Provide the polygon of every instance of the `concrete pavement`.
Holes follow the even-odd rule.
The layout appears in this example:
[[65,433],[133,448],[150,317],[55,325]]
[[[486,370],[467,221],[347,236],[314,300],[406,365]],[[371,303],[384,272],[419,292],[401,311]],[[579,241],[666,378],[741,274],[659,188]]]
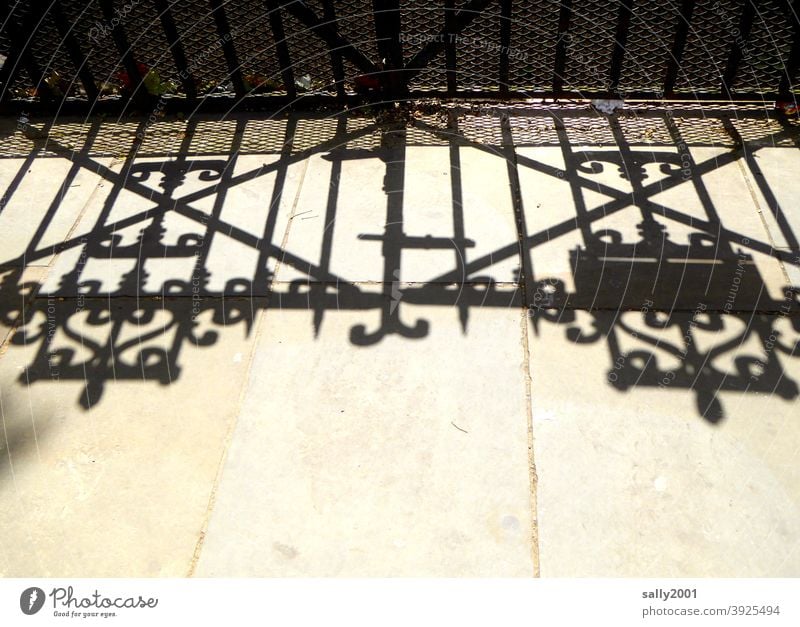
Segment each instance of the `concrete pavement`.
[[797,410],[800,266],[796,123],[759,108],[631,106],[612,118],[576,103],[417,111],[413,124],[378,122],[367,114],[296,114],[211,120],[3,122],[0,167],[0,410],[0,575],[21,576],[800,576],[800,414]]

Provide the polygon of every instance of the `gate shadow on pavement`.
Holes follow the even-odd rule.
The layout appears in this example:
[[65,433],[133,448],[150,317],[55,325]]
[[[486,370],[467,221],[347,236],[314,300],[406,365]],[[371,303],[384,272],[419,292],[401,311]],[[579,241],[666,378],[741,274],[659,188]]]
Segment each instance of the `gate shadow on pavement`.
[[[117,380],[155,381],[167,386],[181,375],[181,352],[215,344],[219,328],[239,325],[250,335],[260,311],[268,307],[314,311],[313,333],[320,334],[326,315],[341,310],[380,311],[379,327],[353,326],[349,339],[354,345],[369,346],[393,334],[420,341],[432,331],[428,319],[405,320],[405,305],[455,307],[466,335],[472,308],[517,307],[527,312],[534,335],[542,325],[562,325],[579,361],[582,343],[607,342],[609,370],[595,373],[621,392],[640,386],[682,390],[696,397],[698,414],[716,424],[725,414],[717,392],[767,393],[794,400],[799,384],[786,375],[781,362],[800,353],[799,286],[786,279],[786,269],[800,268],[800,248],[785,208],[758,169],[756,156],[763,147],[799,148],[797,122],[756,107],[728,111],[708,106],[665,110],[645,105],[608,117],[579,104],[560,106],[430,106],[403,113],[284,114],[270,119],[238,116],[226,121],[181,120],[111,124],[104,121],[6,124],[2,165],[11,173],[0,204],[0,229],[29,233],[18,250],[0,257],[0,324],[12,329],[10,348],[30,351],[31,361],[18,380],[24,386],[46,380],[77,380],[86,383],[78,402],[87,410],[100,401],[107,383]],[[381,247],[380,291],[332,269],[337,213],[362,190],[347,185],[343,163],[374,158],[384,165],[384,232],[359,232],[358,239]],[[498,211],[512,211],[517,236],[487,255],[469,256],[484,234],[466,229],[461,172],[466,149],[488,154],[505,163],[508,197],[498,200]],[[404,228],[409,148],[434,146],[447,155],[453,232],[412,237]],[[318,258],[310,259],[288,249],[283,224],[294,220],[287,182],[292,168],[317,155],[329,169],[327,196],[318,198],[325,225]],[[729,164],[743,164],[765,201],[784,246],[775,246],[765,228],[760,238],[723,219],[704,181]],[[23,223],[13,216],[39,160],[65,160],[70,167],[48,207],[30,207]],[[564,183],[572,193],[557,200],[571,216],[535,231],[529,227],[538,195],[520,180],[526,171]],[[92,199],[54,244],[52,234],[69,191],[82,171],[97,176],[107,194],[92,213]],[[452,266],[427,281],[402,281],[404,255],[413,250],[453,251]],[[237,187],[269,179],[268,196],[253,199],[264,208],[257,230],[228,218]],[[658,202],[654,197],[682,185],[691,188],[702,216]],[[545,244],[570,270],[569,276],[552,274],[532,260]],[[214,252],[216,241],[232,242],[248,253],[249,273],[233,254]],[[485,270],[508,258],[518,265],[516,276],[500,281]],[[722,153],[700,162],[690,155],[696,147],[723,147]],[[537,147],[560,153],[564,168],[536,158]],[[604,195],[609,200],[589,209],[586,190]],[[28,269],[47,265],[47,279],[30,280]],[[602,222],[623,212],[626,218],[612,229]],[[277,267],[289,268],[295,278],[276,277]],[[560,244],[564,235],[578,236],[580,244]],[[252,167],[253,158],[269,161]]]

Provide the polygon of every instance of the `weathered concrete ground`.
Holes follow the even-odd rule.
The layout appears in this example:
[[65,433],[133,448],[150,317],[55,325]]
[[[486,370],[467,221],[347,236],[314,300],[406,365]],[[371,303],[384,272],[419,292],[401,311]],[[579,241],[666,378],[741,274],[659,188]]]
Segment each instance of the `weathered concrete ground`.
[[0,148],[0,575],[10,576],[800,576],[800,323],[797,290],[800,286],[800,155],[797,124],[758,107],[635,107],[610,118],[575,103],[554,108],[538,105],[418,112],[412,124],[380,124],[367,115],[299,114],[185,121],[4,120]]

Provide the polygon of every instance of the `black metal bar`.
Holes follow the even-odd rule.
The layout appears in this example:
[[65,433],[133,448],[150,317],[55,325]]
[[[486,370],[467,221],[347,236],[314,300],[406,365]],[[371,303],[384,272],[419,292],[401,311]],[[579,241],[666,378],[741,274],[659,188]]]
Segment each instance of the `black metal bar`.
[[240,66],[237,57],[229,24],[223,6],[223,0],[210,0],[210,2],[223,52],[228,68],[230,77],[237,97],[242,98],[246,94],[246,90]]
[[[0,86],[2,86],[2,92],[0,92],[0,102],[5,101],[10,95],[10,89],[17,76],[19,70],[22,50],[15,44],[14,40],[10,36],[11,44],[7,56],[0,70]],[[12,14],[8,0],[2,0],[0,3],[0,19],[7,30],[10,26],[12,32],[17,29],[11,24]]]
[[[0,73],[0,82],[4,84],[3,96],[7,95],[20,69],[25,69],[31,81],[31,86],[43,101],[48,102],[53,99],[53,95],[45,80],[44,72],[39,65],[30,50],[30,44],[35,40],[35,33],[41,20],[44,19],[44,13],[40,9],[44,8],[31,2],[27,14],[19,25],[14,24],[13,9],[9,4],[8,0],[2,1],[4,24],[11,24],[7,32],[12,45],[7,59]],[[14,8],[20,5],[16,2]]]
[[790,21],[793,36],[792,41],[792,45],[787,59],[784,64],[784,70],[781,75],[778,88],[778,99],[789,100],[794,97],[792,91],[798,87],[795,82],[798,78],[798,69],[800,69],[800,15],[797,14],[798,4],[795,0],[791,0],[785,3],[786,8],[785,15],[786,19]]
[[[557,91],[549,90],[534,90],[528,91],[522,90],[510,89],[505,98],[512,100],[547,99],[557,99],[588,100],[607,97],[609,92],[605,89],[587,89],[583,90],[571,89]],[[719,92],[710,92],[698,91],[690,93],[678,95],[668,100],[679,101],[728,102]],[[626,92],[626,100],[638,101],[657,102],[663,99],[663,91],[659,90],[639,90]],[[497,92],[487,88],[488,89],[463,89],[458,91],[457,98],[472,99],[497,99]],[[762,92],[737,92],[735,100],[742,103],[752,102],[762,104],[769,95]],[[447,98],[447,89],[438,88],[419,91],[411,90],[410,95],[414,96],[436,98]]]
[[[410,81],[415,76],[436,56],[444,50],[444,41],[448,33],[444,30],[439,33],[408,61],[405,66],[406,81]],[[467,4],[454,15],[452,23],[452,35],[459,34],[473,22],[493,0],[470,0]]]
[[798,85],[797,83],[800,65],[800,35],[798,35],[793,44],[788,58],[785,63],[785,69],[781,76],[778,91],[778,98],[782,100],[787,100],[793,98],[793,90],[797,89]]
[[[325,20],[320,18],[304,3],[295,0],[282,5],[282,8],[293,15],[318,36],[324,40],[329,47],[338,51],[364,73],[375,73],[379,71],[375,64],[371,61],[359,50],[343,37],[329,24]],[[277,0],[267,0],[273,2],[277,5]]]
[[[345,77],[344,69],[341,52],[332,48],[330,50],[332,72],[334,77],[336,88],[337,96],[343,99],[345,95],[344,83]],[[338,29],[335,10],[333,0],[323,0],[323,13],[325,20],[331,23],[337,35]]]
[[456,47],[454,39],[454,32],[455,0],[445,0],[445,52],[446,68],[447,91],[449,96],[454,96],[457,90],[457,64]]
[[619,95],[619,86],[624,58],[633,5],[633,0],[621,0],[618,17],[614,48],[611,61],[609,91],[613,95]]
[[270,25],[276,44],[276,54],[280,69],[285,90],[289,99],[294,100],[297,96],[294,80],[294,75],[284,29],[280,6],[278,0],[266,0]]
[[83,53],[79,43],[75,37],[68,19],[66,17],[61,6],[61,0],[53,0],[51,7],[51,15],[64,44],[64,46],[72,62],[75,67],[79,78],[89,101],[96,101],[99,96],[99,92],[96,85],[95,80],[88,66],[88,59]]
[[46,81],[45,70],[41,69],[30,48],[30,44],[35,41],[38,35],[37,30],[46,17],[47,6],[35,3],[31,3],[31,8],[19,38],[28,37],[27,42],[24,44],[26,49],[23,55],[25,66],[33,82],[36,93],[40,98],[46,102],[54,100],[55,96]]
[[664,92],[666,98],[674,93],[674,89],[680,69],[682,59],[689,33],[696,0],[682,0],[680,11],[675,30],[675,37],[672,48],[671,53],[664,80]]
[[144,75],[141,71],[130,46],[122,25],[123,21],[115,17],[114,0],[100,0],[100,6],[109,31],[120,55],[121,63],[128,76],[129,82],[128,87],[133,98],[139,105],[145,107],[149,106],[151,100],[143,85]]
[[[166,100],[163,109],[166,113],[193,112],[215,113],[242,110],[252,111],[279,112],[297,101],[295,97],[279,94],[253,94],[242,100],[230,95],[201,99],[192,104],[185,98],[177,97]],[[508,101],[537,99],[552,100],[583,100],[608,97],[607,90],[571,90],[555,92],[548,90],[525,91],[510,89],[506,97]],[[110,99],[92,103],[80,100],[70,100],[59,103],[59,115],[83,115],[87,113],[114,115],[124,111],[124,102],[118,99]],[[52,106],[37,102],[10,100],[3,103],[4,111],[11,115],[25,113],[31,115],[45,115],[53,112]],[[302,97],[303,106],[310,108],[325,107],[339,108],[342,102],[339,96],[314,93]],[[730,102],[718,93],[698,91],[666,98],[667,101],[678,102],[684,101],[699,102]],[[497,90],[463,89],[456,94],[459,99],[470,100],[497,100]],[[659,103],[665,100],[663,93],[660,89],[656,91],[636,91],[626,93],[626,100]],[[775,98],[775,94],[767,94],[760,92],[737,92],[735,98],[736,103],[753,103],[763,106],[765,99]],[[408,97],[416,98],[435,98],[448,99],[450,95],[446,88],[427,90],[409,89]],[[364,97],[354,94],[347,94],[344,103],[350,106],[364,105]]]
[[373,0],[374,20],[378,50],[384,70],[379,76],[385,92],[391,99],[403,97],[407,90],[407,84],[403,69],[403,54],[401,38],[401,23],[400,0]]
[[505,96],[509,89],[510,51],[512,19],[512,0],[500,0],[500,7],[501,11],[500,22],[500,47],[499,70],[499,90],[501,95]]
[[569,31],[571,18],[571,0],[561,0],[560,5],[558,29],[558,38],[556,42],[555,63],[553,78],[553,92],[558,93],[563,90],[565,79],[566,63],[570,39]]
[[756,4],[759,0],[744,0],[740,22],[734,36],[726,66],[723,75],[720,89],[723,95],[728,99],[732,98],[733,85],[735,81],[739,65],[743,58],[756,13]]
[[172,14],[168,0],[154,0],[155,5],[174,59],[185,94],[190,101],[195,99],[197,95],[196,90],[195,81],[190,71],[174,18]]

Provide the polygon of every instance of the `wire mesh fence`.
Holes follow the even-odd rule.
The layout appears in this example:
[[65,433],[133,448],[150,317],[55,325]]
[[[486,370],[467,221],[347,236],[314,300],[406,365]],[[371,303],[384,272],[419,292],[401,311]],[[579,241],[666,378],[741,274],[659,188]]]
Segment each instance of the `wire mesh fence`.
[[0,94],[4,102],[33,102],[50,109],[69,103],[90,107],[102,102],[150,105],[158,98],[169,99],[171,106],[192,108],[209,101],[229,105],[297,102],[310,99],[337,101],[368,98],[390,100],[419,95],[505,98],[611,97],[653,99],[795,99],[800,57],[800,27],[795,0],[681,0],[671,3],[634,0],[232,0],[4,0],[0,5]]

